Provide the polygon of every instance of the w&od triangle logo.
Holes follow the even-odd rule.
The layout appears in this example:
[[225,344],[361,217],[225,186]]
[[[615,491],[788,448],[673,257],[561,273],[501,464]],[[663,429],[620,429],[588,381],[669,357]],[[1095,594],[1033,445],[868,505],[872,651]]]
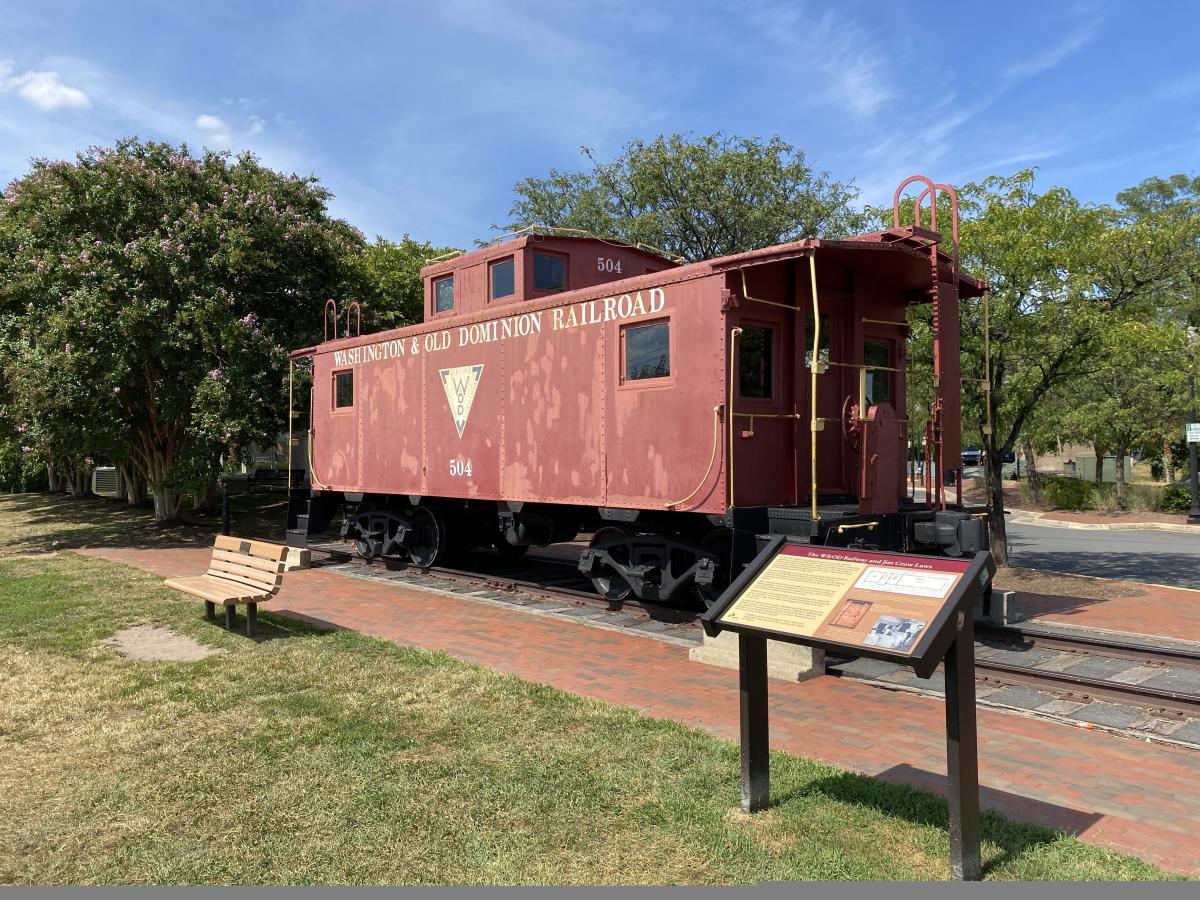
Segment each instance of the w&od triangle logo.
[[459,437],[462,437],[484,367],[482,364],[441,369],[439,372]]

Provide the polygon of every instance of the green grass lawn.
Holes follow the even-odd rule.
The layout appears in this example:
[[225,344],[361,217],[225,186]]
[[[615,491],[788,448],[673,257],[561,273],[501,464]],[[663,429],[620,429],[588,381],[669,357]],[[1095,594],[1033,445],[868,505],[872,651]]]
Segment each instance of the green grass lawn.
[[[196,603],[162,587],[159,579],[134,569],[67,552],[53,556],[0,559],[0,882],[31,883],[715,883],[802,879],[941,879],[947,876],[946,808],[938,798],[784,754],[772,756],[774,808],[749,819],[736,812],[739,785],[737,746],[694,730],[457,662],[446,655],[407,649],[349,632],[321,632],[263,613],[257,643],[203,621]],[[1163,877],[1150,865],[1049,832],[986,815],[984,854],[988,878],[1125,879]],[[168,627],[223,651],[198,662],[131,662],[102,642],[118,630],[139,621]]]
[[[210,543],[220,528],[220,508],[203,511],[184,510],[180,521],[161,526],[155,523],[152,508],[129,506],[122,501],[97,497],[78,499],[46,494],[0,495],[0,557],[83,547],[194,543]],[[237,493],[231,497],[231,533],[282,542],[287,518],[287,498],[282,492]]]

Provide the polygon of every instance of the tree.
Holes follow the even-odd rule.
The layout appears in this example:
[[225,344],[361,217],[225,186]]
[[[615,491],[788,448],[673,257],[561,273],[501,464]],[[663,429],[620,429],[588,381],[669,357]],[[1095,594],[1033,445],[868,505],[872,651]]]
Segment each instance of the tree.
[[439,248],[430,243],[417,241],[406,234],[399,243],[389,241],[380,236],[374,242],[354,251],[348,261],[358,287],[353,296],[362,302],[364,320],[370,327],[384,329],[400,327],[421,321],[423,313],[423,282],[420,275],[421,268],[434,258],[449,252],[451,248]]
[[128,139],[111,148],[92,148],[72,162],[36,160],[29,175],[10,184],[0,205],[0,329],[8,405],[33,439],[28,442],[47,463],[75,465],[85,456],[100,455],[132,466],[153,492],[158,521],[176,517],[182,493],[212,482],[222,463],[240,459],[251,442],[273,439],[283,421],[286,348],[311,344],[319,335],[323,303],[346,287],[347,259],[363,245],[360,233],[326,214],[327,191],[313,178],[286,176],[262,167],[253,156],[210,152],[195,158],[186,148]]
[[830,180],[827,172],[817,173],[806,163],[805,154],[776,136],[766,140],[715,134],[697,138],[679,134],[629,142],[615,161],[604,163],[588,147],[581,150],[591,164],[590,172],[551,171],[546,178],[528,178],[518,183],[508,231],[534,225],[579,229],[632,243],[643,243],[693,262],[813,236],[839,235],[861,231],[866,217],[849,206],[858,194],[854,187]]
[[[1083,205],[1064,188],[1037,191],[1032,170],[964,186],[960,192],[960,253],[963,271],[985,279],[988,285],[991,392],[984,391],[983,298],[961,303],[963,436],[986,449],[993,553],[999,565],[1007,563],[1002,472],[1003,458],[1028,440],[1031,448],[1044,443],[1065,387],[1105,370],[1112,332],[1131,322],[1153,322],[1160,318],[1165,296],[1178,289],[1190,257],[1186,218],[1131,214],[1130,209]],[[913,338],[909,357],[918,366],[931,364],[928,304],[910,310]],[[910,418],[918,425],[924,413],[919,399],[910,405]],[[939,205],[939,225],[946,234],[949,208]],[[911,202],[902,213],[912,222]],[[921,384],[921,370],[909,384]],[[992,433],[983,433],[990,419]]]
[[[1184,420],[1186,400],[1185,331],[1173,322],[1159,323],[1123,322],[1106,331],[1099,344],[1101,366],[1060,390],[1057,427],[1063,439],[1088,442],[1101,450],[1112,451],[1116,456],[1116,499],[1119,510],[1128,509],[1126,479],[1122,462],[1133,449],[1153,454],[1179,432],[1178,423]],[[1097,466],[1101,464],[1102,454],[1097,452]]]

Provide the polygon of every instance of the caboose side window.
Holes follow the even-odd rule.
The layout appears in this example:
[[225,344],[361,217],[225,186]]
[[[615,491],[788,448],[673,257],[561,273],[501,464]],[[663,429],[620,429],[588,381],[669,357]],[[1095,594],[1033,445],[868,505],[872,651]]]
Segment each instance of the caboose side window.
[[566,286],[566,261],[563,257],[544,253],[534,253],[534,289],[540,291],[563,291]]
[[[891,371],[875,371],[867,370],[866,375],[866,397],[868,404],[891,403],[890,382]],[[890,343],[880,340],[873,340],[867,339],[864,344],[864,365],[873,366],[891,367]]]
[[669,324],[666,320],[644,325],[622,327],[624,359],[624,382],[670,376],[670,353]]
[[434,303],[434,313],[441,313],[453,310],[454,304],[454,276],[450,275],[433,281]]
[[515,293],[515,265],[513,256],[494,263],[490,267],[490,278],[491,284],[490,299],[495,300],[511,296]]
[[760,326],[744,325],[739,347],[740,393],[743,398],[773,399],[773,349],[774,333],[773,329]]
[[353,406],[353,370],[347,370],[334,373],[334,408],[338,409]]

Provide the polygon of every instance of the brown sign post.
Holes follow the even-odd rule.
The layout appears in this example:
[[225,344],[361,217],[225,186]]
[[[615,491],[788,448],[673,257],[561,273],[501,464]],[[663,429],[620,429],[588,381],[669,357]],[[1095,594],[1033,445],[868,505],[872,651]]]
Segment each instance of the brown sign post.
[[981,879],[977,742],[974,673],[973,607],[989,586],[995,570],[990,554],[981,551],[972,560],[819,547],[792,543],[779,535],[760,553],[701,620],[710,637],[728,629],[738,634],[741,725],[742,808],[749,813],[765,808],[769,801],[767,639],[798,643],[837,653],[880,659],[911,667],[920,678],[928,678],[944,661],[951,874],[957,880]]

